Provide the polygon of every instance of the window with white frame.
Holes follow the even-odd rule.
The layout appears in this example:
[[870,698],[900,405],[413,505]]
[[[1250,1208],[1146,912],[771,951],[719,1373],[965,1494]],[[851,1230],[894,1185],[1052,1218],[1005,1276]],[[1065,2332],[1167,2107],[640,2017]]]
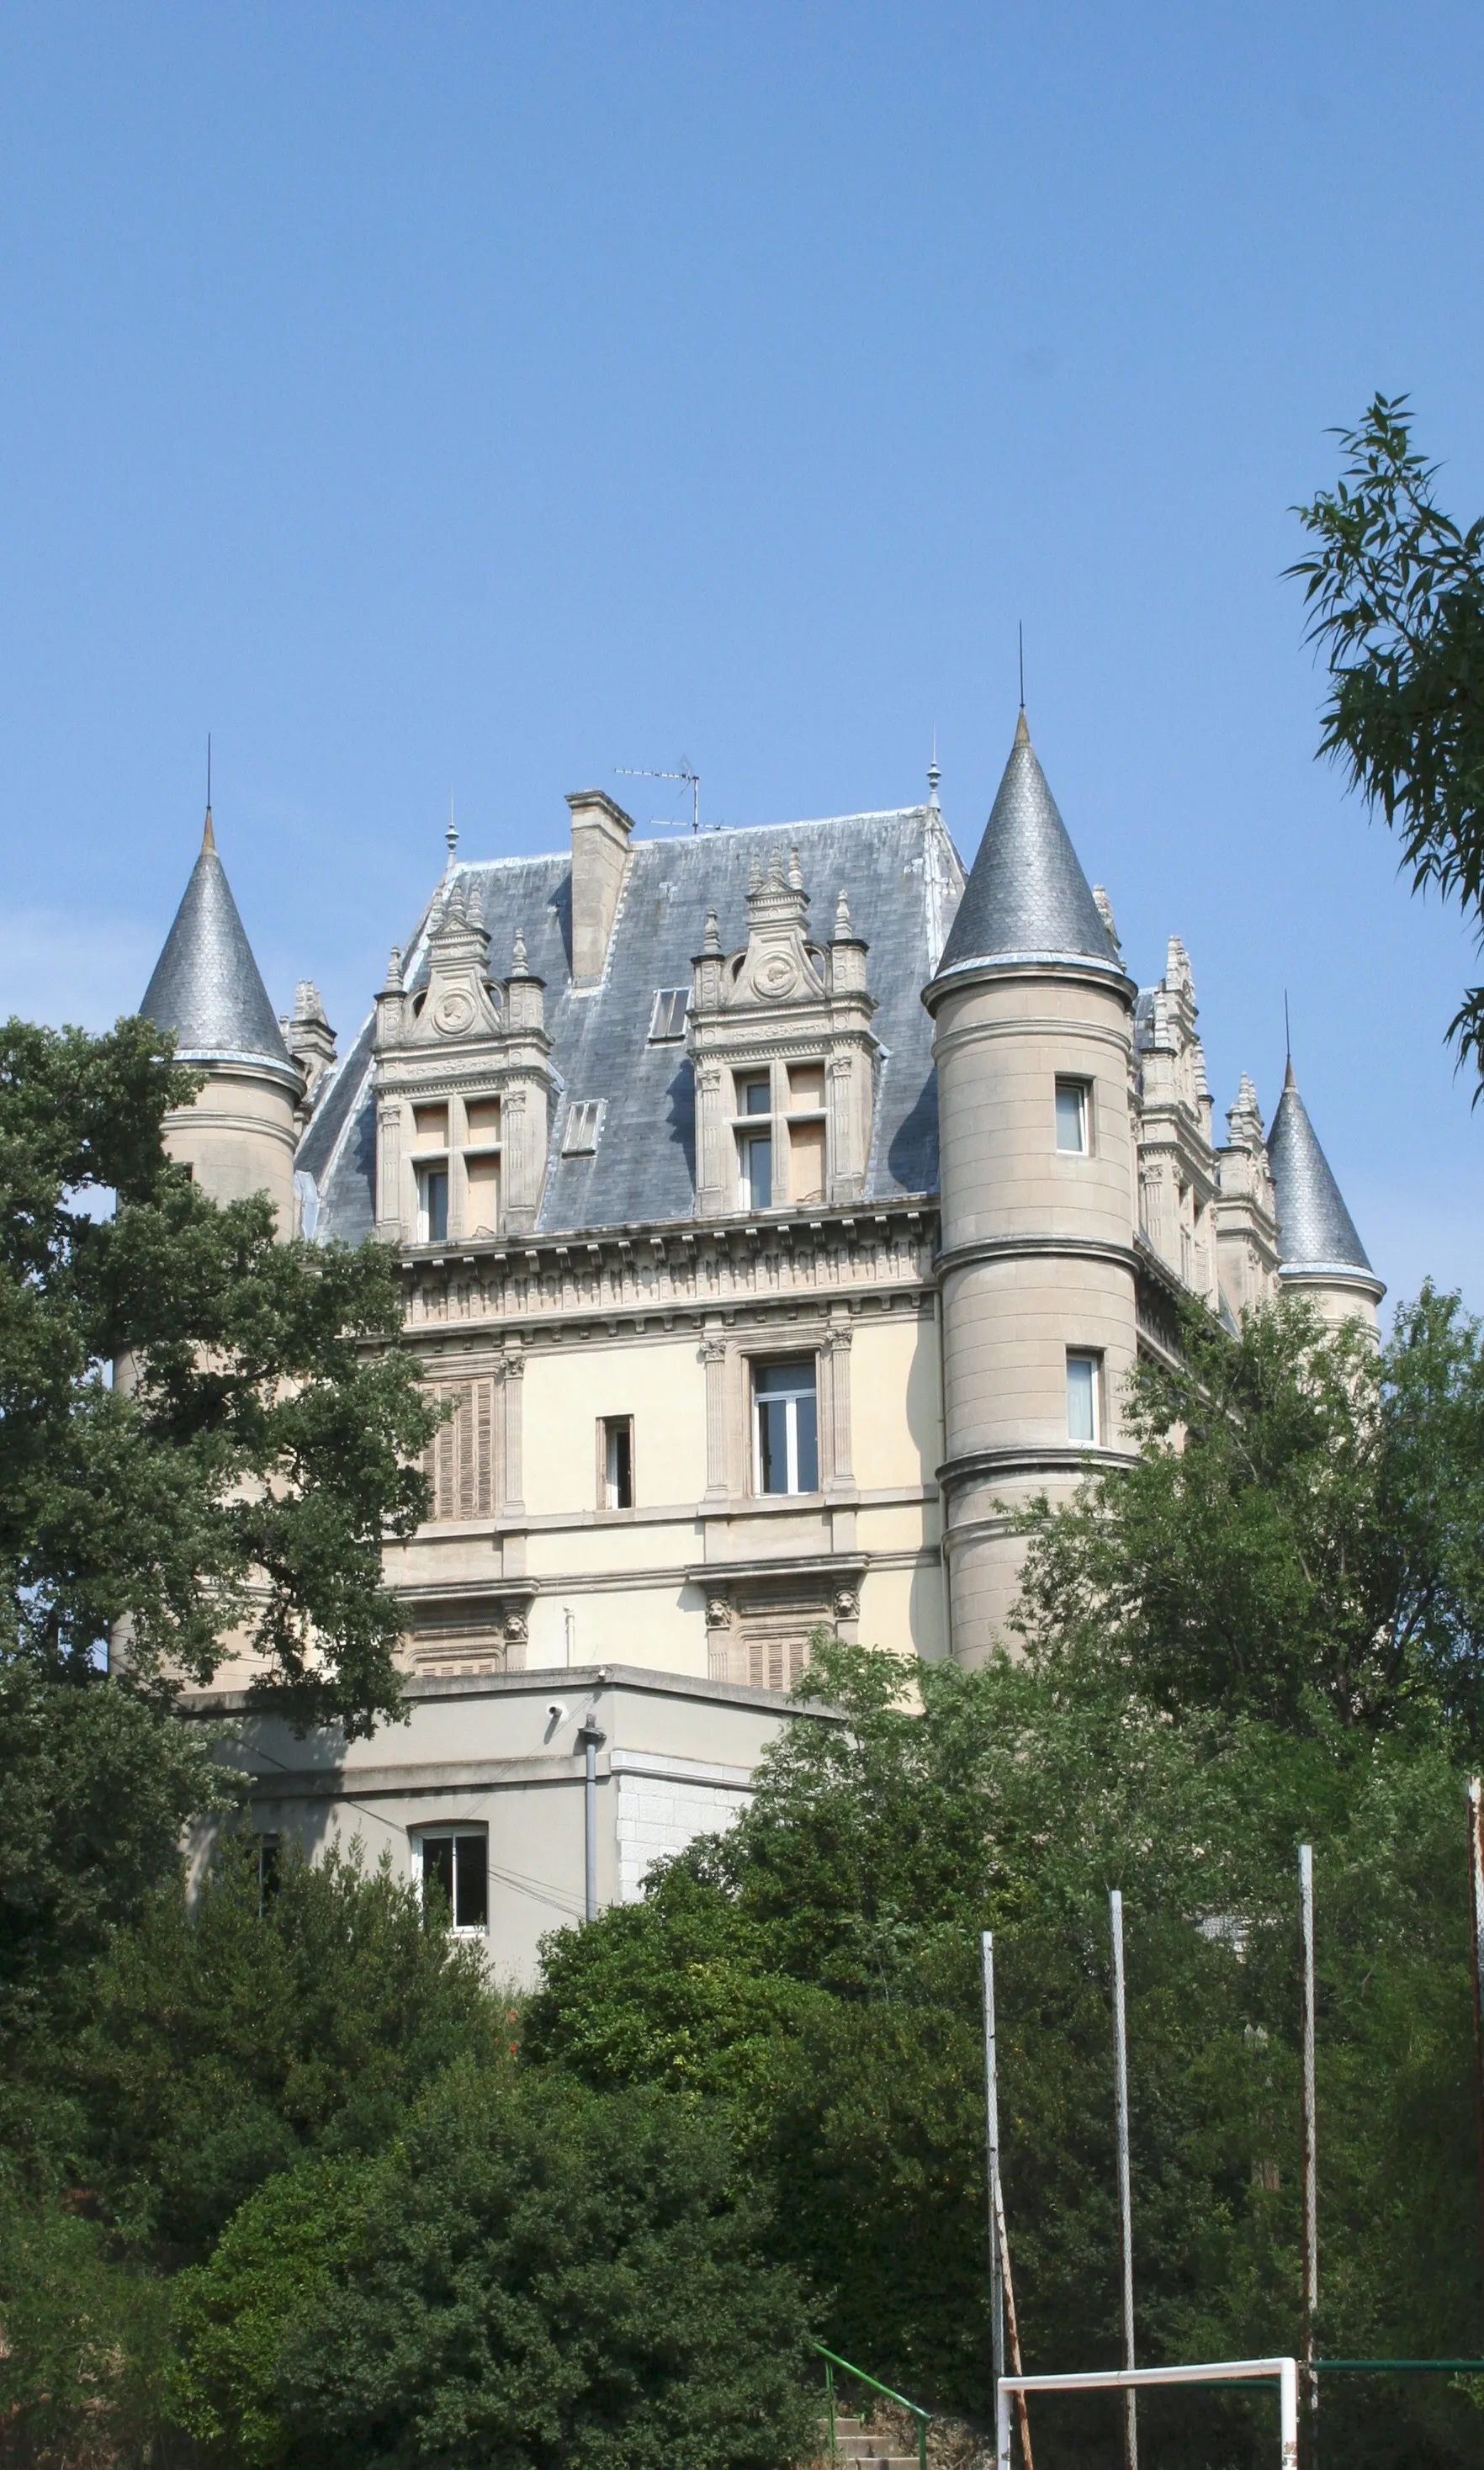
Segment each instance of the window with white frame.
[[634,1419],[628,1415],[600,1418],[599,1431],[600,1481],[600,1506],[610,1510],[631,1509],[635,1503],[634,1472]]
[[483,1827],[454,1825],[426,1829],[413,1839],[414,1870],[420,1882],[425,1911],[447,1909],[455,1934],[483,1935],[488,1928],[488,1857],[487,1829]]
[[754,1486],[757,1494],[797,1494],[816,1492],[819,1488],[818,1455],[817,1374],[814,1357],[754,1364],[753,1373]]
[[1068,1437],[1075,1443],[1096,1445],[1100,1439],[1101,1413],[1100,1399],[1101,1368],[1101,1355],[1091,1351],[1069,1350],[1066,1361]]
[[737,1074],[736,1086],[739,1206],[746,1210],[767,1210],[774,1205],[774,1154],[771,1073]]
[[1085,1155],[1090,1150],[1090,1088],[1085,1081],[1059,1077],[1055,1084],[1056,1145],[1059,1152]]
[[563,1131],[562,1153],[565,1157],[593,1153],[598,1144],[606,1101],[599,1099],[572,1101],[568,1106]]
[[654,995],[648,1041],[652,1043],[680,1041],[684,1035],[690,992],[688,988],[658,990]]
[[428,1244],[441,1244],[448,1240],[449,1176],[447,1163],[422,1167],[418,1172],[419,1219],[419,1241]]

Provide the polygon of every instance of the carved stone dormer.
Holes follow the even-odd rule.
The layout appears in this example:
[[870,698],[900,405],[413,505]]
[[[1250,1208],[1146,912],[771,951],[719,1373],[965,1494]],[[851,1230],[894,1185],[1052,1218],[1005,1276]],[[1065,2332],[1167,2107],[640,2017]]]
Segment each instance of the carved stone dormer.
[[808,940],[809,898],[795,850],[786,868],[777,851],[766,873],[754,859],[747,945],[738,953],[724,951],[714,910],[707,915],[702,951],[695,959],[688,1032],[697,1085],[698,1211],[701,1216],[793,1211],[852,1200],[863,1191],[871,1137],[874,1043],[869,1025],[875,1007],[867,986],[867,944],[853,933],[845,893],[839,894],[831,941],[823,946]]
[[1135,1023],[1136,1088],[1141,1230],[1153,1249],[1183,1283],[1214,1307],[1217,1302],[1216,1200],[1219,1177],[1211,1139],[1212,1106],[1203,1047],[1196,1030],[1197,1011],[1190,959],[1179,937],[1170,939],[1166,973],[1158,987],[1140,992]]
[[287,1048],[304,1079],[304,1091],[296,1111],[300,1124],[308,1122],[320,1083],[336,1060],[336,1038],[328,1021],[318,990],[312,981],[302,980],[297,983],[293,1014],[280,1022]]
[[1219,1284],[1222,1296],[1237,1319],[1255,1305],[1272,1298],[1277,1287],[1278,1238],[1276,1200],[1256,1089],[1248,1076],[1242,1073],[1236,1104],[1227,1111],[1228,1145],[1217,1153],[1219,1190],[1216,1205]]
[[528,969],[523,936],[517,930],[509,977],[501,984],[488,974],[490,938],[476,901],[457,874],[445,887],[429,939],[426,983],[410,989],[405,983],[401,953],[394,948],[385,984],[377,999],[378,1232],[385,1239],[414,1246],[475,1241],[533,1229],[543,1194],[552,1078],[544,1017],[544,982]]

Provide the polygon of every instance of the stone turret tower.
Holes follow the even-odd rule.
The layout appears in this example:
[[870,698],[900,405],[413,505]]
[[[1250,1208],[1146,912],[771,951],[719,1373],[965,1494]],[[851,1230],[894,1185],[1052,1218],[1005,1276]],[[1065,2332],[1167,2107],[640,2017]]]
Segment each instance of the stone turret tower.
[[1278,1228],[1278,1279],[1282,1290],[1305,1294],[1331,1323],[1355,1316],[1376,1329],[1378,1308],[1386,1287],[1376,1275],[1311,1125],[1288,1058],[1283,1091],[1266,1144],[1275,1195]]
[[216,848],[211,809],[208,805],[200,853],[139,1010],[175,1034],[178,1056],[205,1071],[205,1083],[194,1105],[166,1117],[166,1141],[172,1155],[189,1165],[196,1181],[215,1200],[228,1201],[265,1191],[275,1205],[279,1236],[287,1238],[298,1231],[294,1181],[295,1108],[303,1094],[304,1077],[290,1057]]
[[953,1652],[966,1666],[981,1664],[1006,1627],[1017,1590],[1021,1551],[1006,1514],[1042,1491],[1065,1496],[1087,1463],[1120,1456],[1119,1399],[1135,1353],[1136,1167],[1129,1111],[1135,993],[1070,841],[1032,745],[1023,710],[1009,761],[939,967],[921,998],[934,1018],[940,1135],[942,1348],[946,1456],[940,1479]]

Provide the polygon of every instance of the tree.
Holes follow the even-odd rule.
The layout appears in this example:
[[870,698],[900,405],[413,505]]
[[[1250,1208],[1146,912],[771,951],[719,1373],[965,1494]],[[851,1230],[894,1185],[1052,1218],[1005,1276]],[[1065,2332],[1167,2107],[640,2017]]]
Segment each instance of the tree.
[[153,1899],[132,1930],[119,1934],[92,1979],[93,2018],[67,2068],[91,2123],[90,2155],[109,2218],[136,2240],[154,2242],[174,2263],[203,2258],[232,2213],[262,2182],[313,2154],[376,2152],[397,2134],[420,2088],[457,2060],[492,2064],[505,2045],[502,2003],[488,1983],[478,1950],[452,1938],[444,1916],[424,1913],[416,1884],[394,1878],[386,1862],[366,1872],[357,1845],[313,1863],[292,1851],[265,1893],[253,1841],[228,1844],[191,1912],[176,1884]]
[[1140,1455],[1057,1512],[1043,1502],[1024,1521],[1030,1546],[1016,1624],[1040,1668],[1102,1660],[1134,1689],[1170,1713],[1199,1706],[1264,1718],[1290,1730],[1326,1722],[1370,1726],[1449,1717],[1474,1741],[1484,1731],[1484,1337],[1457,1300],[1431,1289],[1399,1313],[1392,1340],[1380,1356],[1356,1322],[1332,1329],[1294,1298],[1250,1314],[1232,1338],[1197,1304],[1184,1313],[1178,1363],[1141,1360],[1129,1382],[1124,1411]]
[[769,2470],[803,2455],[818,2433],[805,2377],[809,2319],[798,2280],[762,2252],[763,2204],[743,2186],[721,2122],[645,2089],[596,2095],[557,2071],[528,2075],[460,2067],[430,2087],[396,2142],[371,2170],[337,2177],[317,2166],[272,2182],[235,2218],[209,2266],[186,2277],[180,2295],[182,2415],[197,2434],[239,2438],[238,2459],[382,2470],[478,2470],[497,2460],[508,2469],[666,2470],[679,2459],[707,2470]]
[[[1435,502],[1435,472],[1413,448],[1407,400],[1376,395],[1358,428],[1338,432],[1346,462],[1337,485],[1295,511],[1318,548],[1288,571],[1305,581],[1311,637],[1325,651],[1332,682],[1319,751],[1339,759],[1352,784],[1398,833],[1415,891],[1431,882],[1484,929],[1484,518],[1464,529]],[[1472,1058],[1484,1092],[1484,986],[1468,989],[1447,1033],[1464,1061]]]
[[198,1086],[152,1023],[135,1017],[101,1038],[11,1021],[0,1035],[0,1652],[60,1673],[91,1665],[111,1635],[139,1687],[167,1675],[210,1680],[235,1635],[264,1662],[255,1694],[298,1724],[337,1720],[354,1736],[402,1707],[394,1657],[403,1617],[382,1575],[383,1538],[409,1533],[428,1505],[418,1459],[437,1422],[403,1349],[395,1259],[387,1249],[275,1242],[272,1207],[263,1197],[216,1207],[165,1154],[162,1119]]

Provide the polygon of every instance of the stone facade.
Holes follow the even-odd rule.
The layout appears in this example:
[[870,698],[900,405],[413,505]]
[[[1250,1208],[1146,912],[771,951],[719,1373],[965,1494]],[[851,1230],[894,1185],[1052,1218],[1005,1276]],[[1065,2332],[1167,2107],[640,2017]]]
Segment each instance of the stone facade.
[[[1142,991],[1125,967],[1107,895],[1086,884],[1022,718],[980,851],[966,876],[937,802],[885,813],[646,843],[604,792],[570,797],[570,854],[482,864],[450,863],[343,1059],[308,980],[278,1025],[208,835],[145,1003],[210,1076],[168,1135],[209,1191],[268,1190],[286,1235],[390,1242],[403,1262],[406,1342],[452,1412],[429,1452],[430,1518],[386,1559],[406,1608],[414,1734],[378,1739],[378,1811],[414,1859],[427,1767],[458,1798],[443,1738],[452,1690],[478,1730],[486,1793],[578,1783],[576,1733],[511,1748],[542,1688],[627,1669],[630,1736],[602,1772],[608,1893],[635,1893],[645,1862],[735,1809],[819,1627],[908,1656],[979,1663],[1005,1635],[1018,1576],[1012,1510],[1125,1452],[1121,1387],[1140,1350],[1169,1351],[1182,1295],[1230,1321],[1287,1284],[1374,1323],[1380,1293],[1290,1076],[1269,1133],[1245,1076],[1217,1141],[1189,955],[1171,939],[1160,983]],[[358,1754],[277,1745],[271,1754],[354,1800]]]

